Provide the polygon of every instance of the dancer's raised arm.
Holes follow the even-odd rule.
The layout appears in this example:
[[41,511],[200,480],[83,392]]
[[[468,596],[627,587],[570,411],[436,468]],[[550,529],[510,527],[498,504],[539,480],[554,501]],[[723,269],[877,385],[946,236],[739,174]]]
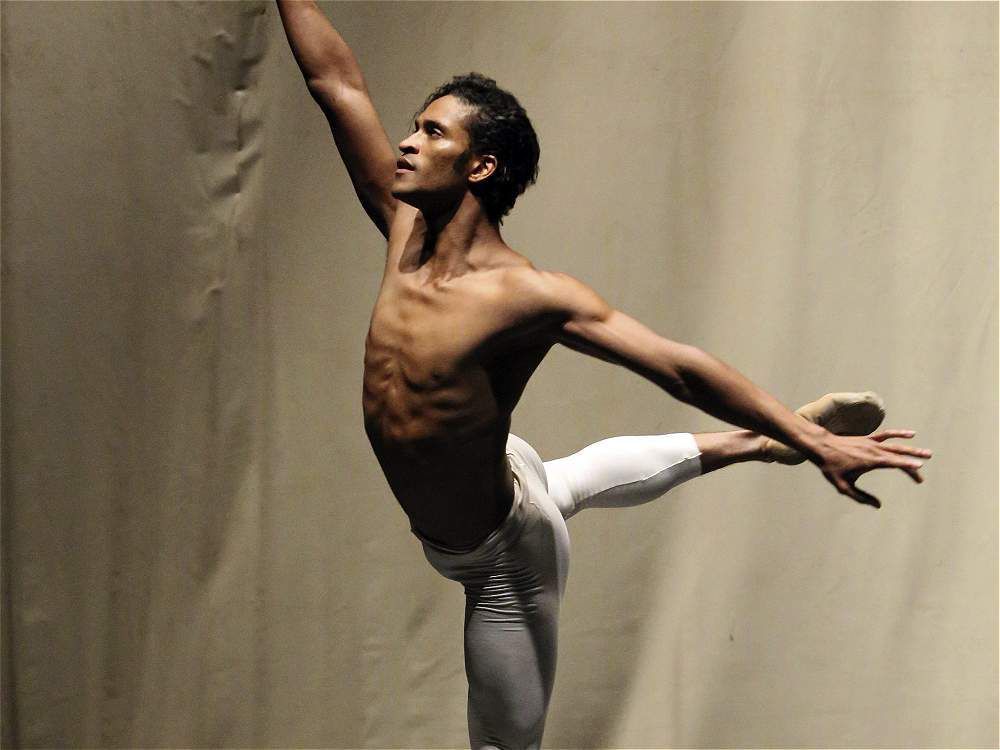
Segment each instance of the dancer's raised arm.
[[842,493],[860,502],[878,507],[878,500],[854,485],[860,474],[879,468],[899,468],[920,483],[921,458],[929,458],[930,452],[904,445],[888,444],[872,438],[838,436],[792,412],[733,368],[696,347],[668,340],[629,316],[613,308],[585,284],[562,273],[535,272],[529,284],[532,288],[528,294],[538,306],[537,312],[558,321],[557,341],[571,348],[626,367],[661,387],[673,396],[727,422],[765,434],[797,449],[819,467],[828,480]]
[[279,12],[291,49],[306,82],[310,93],[326,115],[336,144],[364,209],[383,235],[387,236],[397,202],[390,193],[395,168],[396,156],[372,103],[360,68],[351,50],[313,0],[277,0]]

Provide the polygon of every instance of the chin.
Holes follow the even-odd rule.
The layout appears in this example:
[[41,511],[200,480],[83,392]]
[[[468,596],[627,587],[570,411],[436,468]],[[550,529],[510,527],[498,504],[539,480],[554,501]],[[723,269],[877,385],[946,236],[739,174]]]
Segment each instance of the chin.
[[416,195],[414,195],[412,191],[408,191],[400,188],[393,188],[390,192],[393,198],[412,206],[419,208],[416,202]]
[[391,188],[390,192],[393,197],[398,200],[414,207],[420,209],[423,203],[421,200],[421,191],[397,183]]

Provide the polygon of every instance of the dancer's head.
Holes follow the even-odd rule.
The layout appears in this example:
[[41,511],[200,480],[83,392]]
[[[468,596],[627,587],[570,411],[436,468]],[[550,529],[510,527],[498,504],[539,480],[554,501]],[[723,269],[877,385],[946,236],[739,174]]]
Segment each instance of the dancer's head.
[[430,94],[414,119],[414,132],[399,144],[402,158],[415,169],[396,173],[393,185],[393,196],[419,208],[435,209],[453,203],[468,189],[479,200],[490,221],[498,225],[512,207],[517,197],[537,179],[539,150],[536,134],[524,110],[513,95],[497,86],[495,81],[476,72],[451,79]]

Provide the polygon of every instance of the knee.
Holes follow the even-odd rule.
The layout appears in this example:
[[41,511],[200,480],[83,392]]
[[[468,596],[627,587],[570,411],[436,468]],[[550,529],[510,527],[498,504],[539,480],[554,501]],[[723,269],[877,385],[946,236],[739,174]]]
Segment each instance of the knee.
[[487,726],[483,724],[475,725],[470,717],[470,745],[473,750],[537,750],[541,745],[541,739],[545,716],[543,715],[532,720],[529,716],[510,716],[502,725]]
[[540,685],[532,686],[529,679],[517,685],[507,683],[506,689],[496,690],[494,686],[484,689],[469,689],[468,716],[470,740],[472,750],[525,750],[540,748],[547,712],[548,694]]

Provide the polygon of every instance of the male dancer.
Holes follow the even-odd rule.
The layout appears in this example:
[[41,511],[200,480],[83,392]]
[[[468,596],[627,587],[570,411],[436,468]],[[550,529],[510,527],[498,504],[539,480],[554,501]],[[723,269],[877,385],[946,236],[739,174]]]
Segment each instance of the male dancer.
[[[921,461],[930,451],[883,442],[890,437],[912,437],[912,431],[890,430],[867,437],[841,437],[820,426],[824,423],[840,432],[868,433],[882,420],[881,406],[874,394],[832,394],[804,408],[806,418],[791,412],[731,368],[697,348],[664,339],[604,301],[596,292],[568,275],[539,270],[503,242],[498,227],[517,197],[537,175],[538,145],[529,120],[515,98],[478,73],[456,78],[430,94],[396,157],[371,102],[358,63],[345,43],[311,0],[277,0],[285,31],[312,96],[323,109],[362,206],[388,241],[385,271],[366,342],[363,402],[365,427],[374,452],[430,563],[442,574],[463,584],[466,592],[465,646],[470,740],[474,748],[538,748],[555,674],[558,611],[569,565],[566,519],[583,508],[634,505],[656,498],[681,481],[741,460],[813,461],[840,493],[878,508],[878,500],[854,485],[859,475],[876,468],[899,468],[919,482]],[[511,414],[531,374],[555,343],[628,367],[683,401],[748,430],[704,435],[683,434],[612,438],[546,464],[528,444],[509,433]]]

